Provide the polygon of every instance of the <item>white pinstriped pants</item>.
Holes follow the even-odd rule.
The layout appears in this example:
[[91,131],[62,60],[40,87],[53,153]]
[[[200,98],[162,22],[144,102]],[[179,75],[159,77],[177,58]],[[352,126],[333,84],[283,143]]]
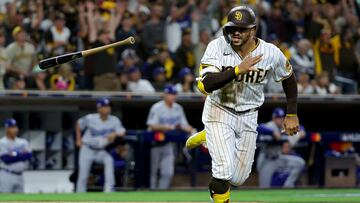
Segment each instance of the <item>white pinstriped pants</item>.
[[242,114],[235,114],[217,105],[209,98],[207,98],[203,112],[202,120],[205,126],[207,143],[207,146],[212,159],[212,176],[217,179],[228,180],[233,185],[241,185],[248,177],[251,171],[251,168],[254,161],[254,156],[256,147],[257,131],[256,132],[258,111],[249,112]]

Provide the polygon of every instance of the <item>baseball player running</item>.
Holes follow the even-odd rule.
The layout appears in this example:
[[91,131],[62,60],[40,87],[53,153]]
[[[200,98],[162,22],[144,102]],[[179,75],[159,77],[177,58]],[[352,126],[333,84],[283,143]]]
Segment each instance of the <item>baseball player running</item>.
[[17,137],[19,129],[18,129],[16,120],[11,118],[6,120],[4,125],[5,129],[6,136],[0,139],[0,192],[7,193],[24,193],[24,183],[23,172],[27,167],[27,161],[31,159],[32,155],[29,145],[27,140]]
[[[95,162],[104,164],[104,171],[105,179],[104,192],[113,192],[115,183],[113,158],[104,148],[115,140],[116,136],[125,136],[125,130],[120,120],[116,117],[109,114],[111,113],[110,100],[106,98],[102,98],[97,101],[97,109],[98,113],[89,114],[79,119],[76,125],[76,143],[79,148],[80,146],[79,163],[79,171],[76,189],[77,192],[87,192],[87,181],[90,171],[92,163]],[[83,137],[81,137],[81,132],[84,131]]]
[[256,31],[256,18],[252,9],[244,6],[238,6],[230,10],[227,18],[228,22],[223,26],[223,36],[213,40],[209,43],[201,61],[198,88],[203,93],[209,95],[205,101],[202,119],[206,130],[189,137],[187,144],[189,148],[197,146],[206,141],[212,160],[212,176],[209,187],[211,197],[215,203],[230,202],[230,185],[240,185],[246,180],[250,173],[256,147],[258,110],[264,101],[263,89],[271,73],[276,82],[281,82],[287,99],[287,114],[284,121],[284,127],[287,135],[293,135],[298,131],[299,125],[297,114],[297,83],[290,64],[284,55],[276,46],[255,37]]

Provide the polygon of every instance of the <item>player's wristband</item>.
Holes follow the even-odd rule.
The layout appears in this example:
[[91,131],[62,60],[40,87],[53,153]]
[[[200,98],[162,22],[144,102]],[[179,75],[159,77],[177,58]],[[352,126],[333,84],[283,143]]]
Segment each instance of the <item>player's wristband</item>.
[[238,65],[237,64],[234,68],[235,75],[238,76],[240,73]]
[[298,115],[296,114],[286,114],[286,116],[290,117],[294,117]]

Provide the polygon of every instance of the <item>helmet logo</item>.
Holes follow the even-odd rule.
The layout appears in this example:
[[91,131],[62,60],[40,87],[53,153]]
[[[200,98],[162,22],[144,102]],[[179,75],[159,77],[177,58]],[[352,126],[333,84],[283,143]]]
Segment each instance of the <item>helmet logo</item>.
[[234,16],[237,21],[238,19],[238,21],[242,19],[242,13],[240,11],[236,11]]

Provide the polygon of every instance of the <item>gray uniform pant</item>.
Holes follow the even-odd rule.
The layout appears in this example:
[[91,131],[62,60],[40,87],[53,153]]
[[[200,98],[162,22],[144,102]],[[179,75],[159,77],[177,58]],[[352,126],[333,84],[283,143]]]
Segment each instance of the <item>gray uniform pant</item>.
[[106,151],[104,150],[94,150],[85,145],[83,145],[80,150],[79,159],[79,172],[77,181],[76,190],[78,192],[86,192],[87,190],[87,182],[88,178],[91,168],[93,162],[100,163],[104,164],[104,173],[105,177],[104,192],[112,192],[114,189],[115,182],[114,171],[114,165],[112,156]]
[[[174,162],[175,158],[174,154],[174,150],[171,143],[168,143],[162,146],[156,146],[151,148],[151,159],[150,180],[150,188],[153,189],[165,189],[169,188],[174,174]],[[159,181],[158,180],[158,170],[160,170],[160,174]]]
[[23,175],[18,175],[2,170],[0,170],[0,192],[7,193],[23,193],[24,191],[24,180]]
[[300,157],[292,155],[279,155],[279,157],[275,159],[266,159],[264,153],[260,153],[258,158],[259,186],[262,188],[267,188],[271,186],[271,180],[273,175],[276,171],[281,169],[285,169],[289,170],[289,175],[286,180],[283,187],[287,187],[290,188],[295,187],[295,183],[299,176],[305,165],[305,160]]

